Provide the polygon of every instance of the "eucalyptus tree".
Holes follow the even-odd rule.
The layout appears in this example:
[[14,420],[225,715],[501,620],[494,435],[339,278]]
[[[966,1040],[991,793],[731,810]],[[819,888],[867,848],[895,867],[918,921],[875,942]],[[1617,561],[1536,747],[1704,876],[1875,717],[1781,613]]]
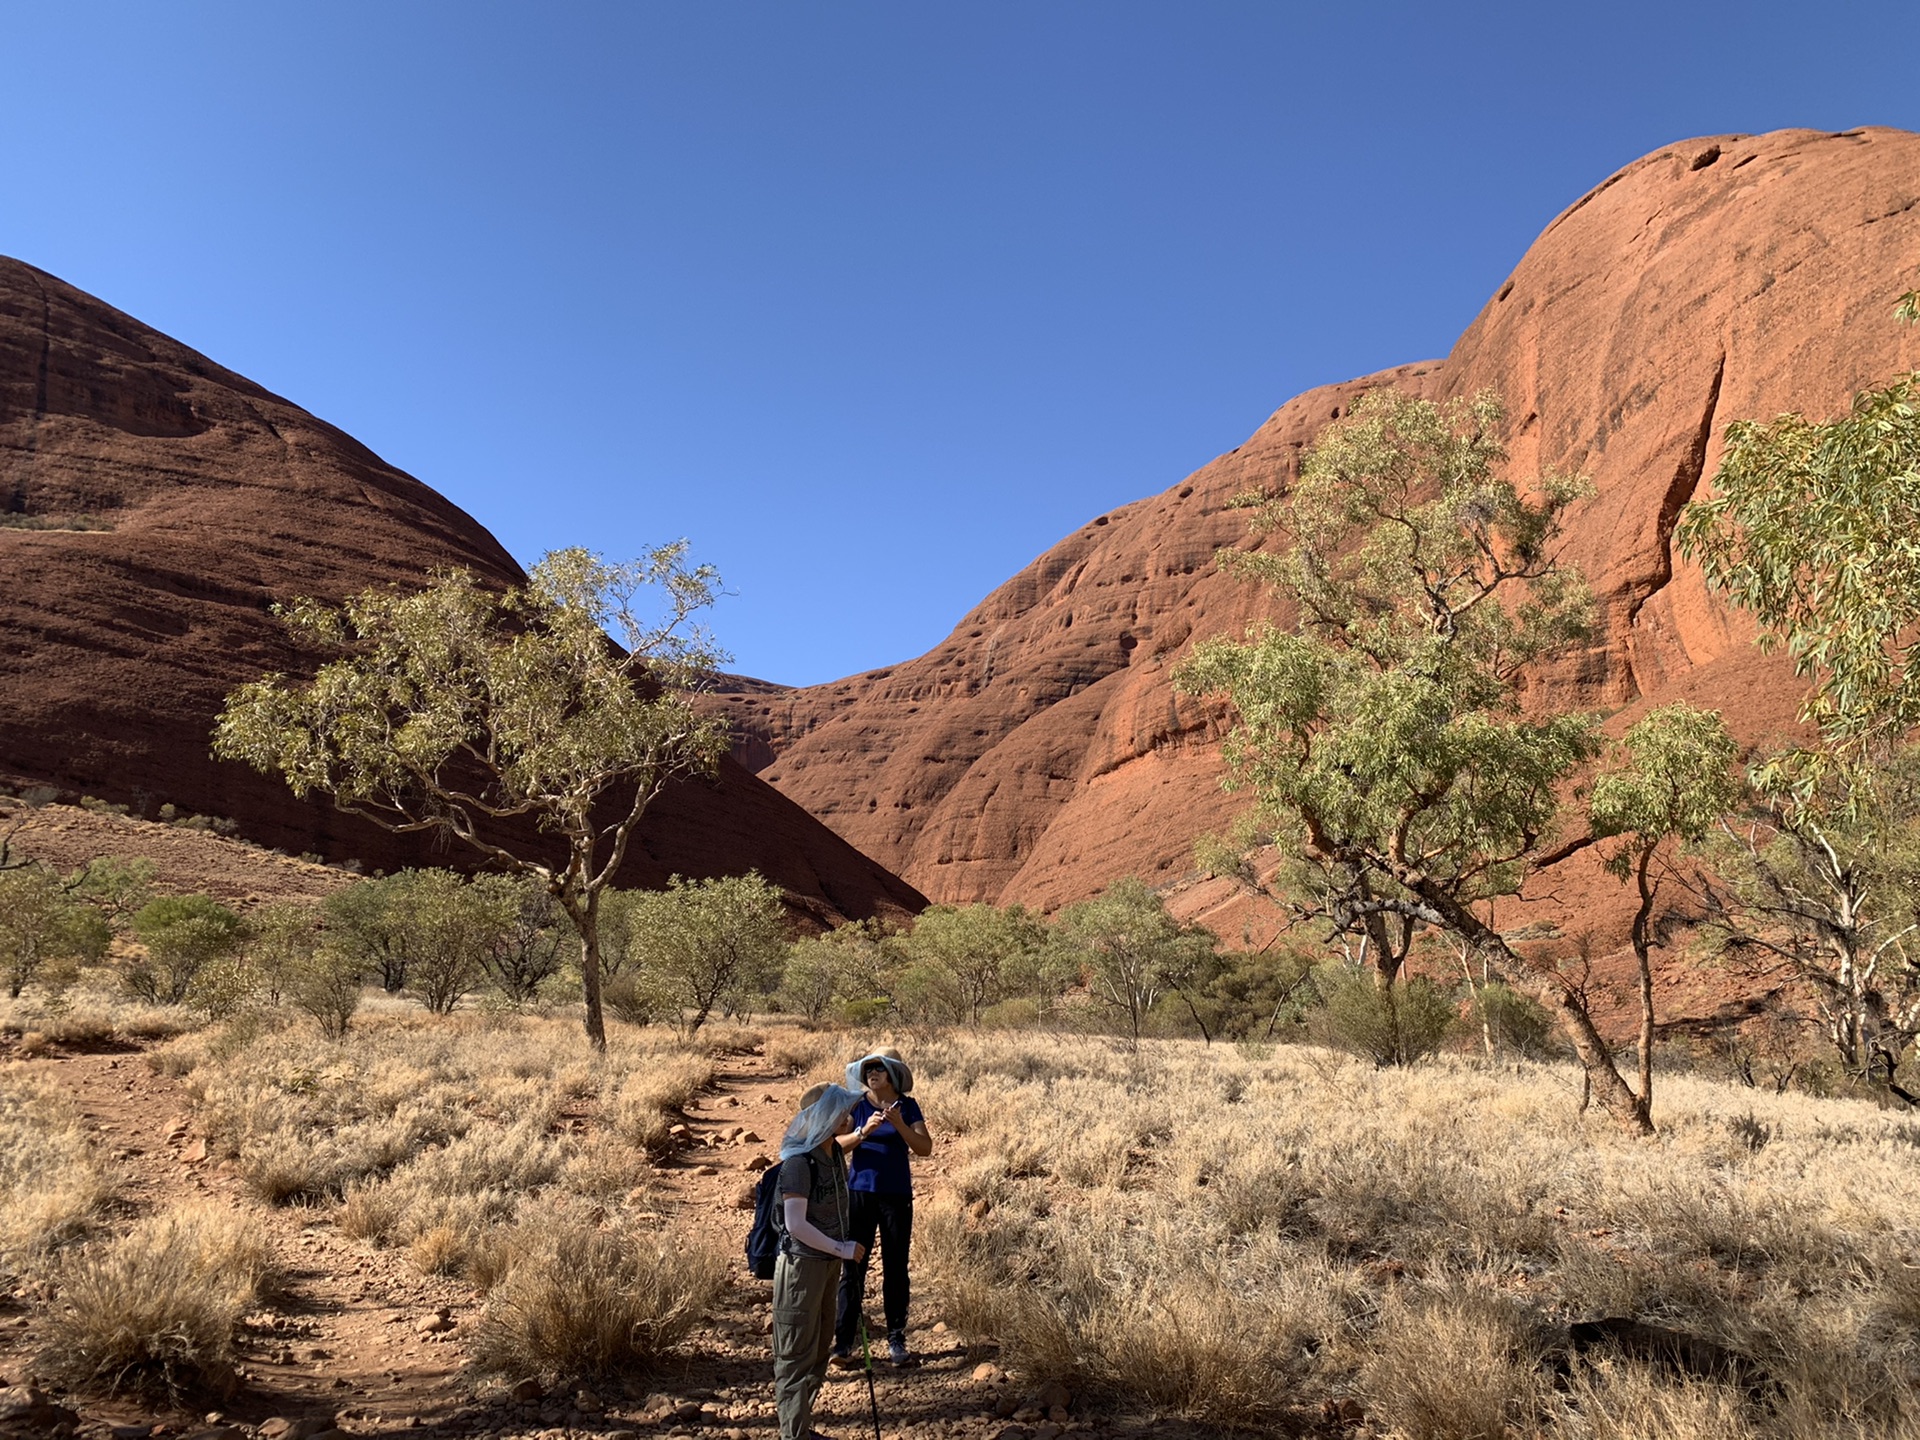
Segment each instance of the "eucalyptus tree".
[[1210,1044],[1211,1032],[1193,1002],[1194,995],[1214,978],[1219,968],[1217,937],[1199,925],[1181,923],[1167,911],[1163,898],[1137,877],[1123,877],[1094,898],[1064,908],[1056,919],[1053,942],[1064,959],[1081,971],[1090,999],[1113,1014],[1125,1028],[1130,1048],[1137,1049],[1145,1023],[1159,1001],[1170,994],[1181,997]]
[[599,903],[624,862],[633,833],[653,800],[677,777],[713,773],[727,745],[724,721],[701,715],[688,694],[724,659],[696,619],[717,598],[719,579],[712,567],[689,565],[684,542],[674,542],[629,563],[610,563],[578,547],[551,553],[518,585],[491,592],[466,570],[441,571],[418,592],[369,589],[336,606],[300,598],[277,612],[295,633],[336,652],[309,683],[274,674],[233,691],[215,728],[214,753],[282,776],[297,795],[327,793],[338,807],[396,832],[447,836],[509,872],[534,876],[550,890],[579,937],[586,1032],[593,1046],[604,1048],[599,931]]
[[779,983],[788,952],[785,911],[779,888],[751,871],[747,875],[690,880],[675,875],[664,891],[637,893],[633,920],[635,940],[631,961],[637,977],[690,1034],[700,1029],[715,1008],[744,1004],[771,993]]
[[930,1019],[977,1025],[984,1010],[1016,996],[1040,990],[1048,953],[1046,928],[1039,918],[1017,905],[1001,908],[983,903],[957,906],[937,905],[925,910],[895,944],[905,971],[895,984],[914,997]]
[[[1714,891],[1717,923],[1729,945],[1784,962],[1810,987],[1829,1040],[1849,1072],[1899,1092],[1894,1073],[1920,1031],[1920,976],[1914,944],[1920,922],[1920,757],[1912,743],[1920,706],[1920,372],[1857,393],[1847,414],[1825,422],[1794,414],[1731,423],[1708,496],[1688,504],[1675,531],[1680,549],[1700,564],[1708,585],[1756,618],[1763,649],[1783,648],[1809,687],[1801,712],[1818,738],[1765,758],[1750,770],[1750,796],[1741,823],[1722,826],[1713,850],[1723,883]],[[1920,323],[1920,291],[1912,291],[1895,307],[1903,320]]]
[[1677,846],[1706,839],[1736,805],[1740,791],[1733,772],[1738,750],[1718,712],[1676,703],[1649,712],[1627,731],[1611,764],[1596,778],[1588,805],[1593,834],[1609,841],[1603,860],[1610,874],[1635,885],[1637,904],[1630,932],[1639,981],[1638,1087],[1634,1099],[1642,1121],[1651,1127],[1653,1088],[1652,1059],[1656,1020],[1652,951],[1665,942],[1659,898],[1674,869]]
[[1744,804],[1709,836],[1704,851],[1713,866],[1707,927],[1726,953],[1789,971],[1810,994],[1821,1032],[1846,1073],[1913,1104],[1920,1099],[1898,1082],[1897,1073],[1920,1035],[1920,747],[1904,744],[1870,766],[1856,761],[1807,767],[1790,754],[1751,767]]
[[55,962],[99,960],[105,956],[112,937],[107,922],[96,910],[74,898],[59,876],[42,864],[30,863],[0,871],[0,980],[9,996],[17,999],[28,984],[41,976],[46,966]]
[[1581,983],[1546,959],[1522,955],[1491,924],[1480,907],[1519,892],[1527,876],[1554,857],[1562,789],[1601,749],[1595,716],[1523,710],[1519,685],[1526,666],[1590,638],[1592,605],[1580,575],[1559,562],[1556,545],[1568,507],[1592,491],[1584,477],[1543,475],[1524,488],[1500,474],[1502,406],[1491,392],[1443,405],[1384,390],[1370,393],[1320,435],[1290,493],[1243,496],[1257,533],[1284,536],[1283,547],[1222,552],[1225,569],[1274,588],[1292,618],[1198,644],[1175,678],[1186,693],[1227,699],[1235,715],[1223,747],[1231,784],[1251,789],[1269,833],[1318,871],[1316,910],[1335,933],[1354,937],[1387,983],[1415,928],[1438,926],[1554,1008],[1602,1106],[1621,1123],[1644,1131],[1648,1125],[1588,1010]]

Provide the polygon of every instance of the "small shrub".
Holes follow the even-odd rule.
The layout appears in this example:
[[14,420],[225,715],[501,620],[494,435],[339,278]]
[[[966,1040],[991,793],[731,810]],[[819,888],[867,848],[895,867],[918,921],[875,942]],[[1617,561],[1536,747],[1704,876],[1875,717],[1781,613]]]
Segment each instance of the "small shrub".
[[492,1290],[470,1347],[474,1363],[485,1372],[586,1378],[619,1374],[651,1365],[669,1353],[699,1324],[725,1286],[725,1264],[717,1253],[678,1234],[604,1231],[566,1215],[524,1227],[530,1239]]
[[628,973],[616,976],[604,983],[602,993],[603,1005],[615,1018],[632,1025],[648,1025],[661,1017],[662,1009],[659,996],[637,976]]
[[1313,979],[1324,1005],[1309,1021],[1327,1044],[1383,1066],[1409,1064],[1439,1051],[1457,1022],[1454,1007],[1443,992],[1424,977],[1412,977],[1395,984],[1389,992],[1378,987],[1368,972],[1341,966],[1323,966]]
[[168,896],[143,906],[133,917],[133,926],[148,954],[129,963],[123,975],[130,993],[153,1003],[180,1004],[189,1001],[213,1014],[227,1013],[241,984],[238,956],[245,934],[243,922],[235,912],[204,895]]
[[364,976],[359,958],[345,951],[324,947],[290,961],[281,982],[288,999],[317,1022],[322,1032],[330,1041],[345,1039],[361,1001]]
[[1495,1044],[1531,1059],[1549,1059],[1556,1053],[1554,1020],[1545,1007],[1531,997],[1497,981],[1476,989],[1475,1002]]
[[45,1324],[46,1345],[39,1362],[45,1372],[79,1388],[172,1397],[223,1387],[230,1375],[234,1354],[233,1339],[242,1316],[276,1280],[269,1244],[255,1222],[237,1212],[203,1205],[175,1210],[142,1222],[120,1238],[86,1246],[59,1267],[54,1277],[55,1302]]
[[1727,1126],[1730,1136],[1751,1153],[1757,1154],[1766,1147],[1773,1137],[1773,1128],[1762,1122],[1750,1112],[1728,1119]]

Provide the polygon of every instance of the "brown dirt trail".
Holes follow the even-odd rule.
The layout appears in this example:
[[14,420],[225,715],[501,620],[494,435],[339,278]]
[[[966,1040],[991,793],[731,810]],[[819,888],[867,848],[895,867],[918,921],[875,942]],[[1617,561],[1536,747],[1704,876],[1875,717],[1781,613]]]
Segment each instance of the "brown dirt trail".
[[[0,1057],[55,1080],[73,1096],[92,1137],[123,1166],[122,1204],[128,1220],[193,1201],[241,1207],[265,1219],[286,1278],[283,1294],[251,1316],[240,1339],[239,1390],[214,1406],[222,1421],[254,1431],[270,1417],[335,1418],[347,1435],[489,1435],[523,1437],[711,1436],[715,1440],[767,1440],[775,1435],[768,1347],[771,1286],[748,1278],[742,1258],[710,1323],[654,1372],[584,1392],[572,1386],[517,1403],[497,1387],[475,1389],[464,1342],[482,1302],[470,1285],[417,1273],[404,1253],[340,1235],[330,1207],[265,1207],[247,1193],[232,1167],[210,1154],[180,1083],[148,1066],[142,1047],[122,1044],[58,1050],[22,1059],[18,1041],[0,1036]],[[712,1085],[686,1107],[680,1151],[656,1174],[657,1215],[740,1257],[752,1216],[740,1201],[777,1145],[802,1083],[759,1055],[724,1058]],[[1044,1435],[1194,1434],[1187,1427],[1072,1421],[1064,1430],[1011,1424],[998,1415],[1018,1388],[979,1351],[967,1351],[939,1322],[939,1297],[916,1276],[912,1343],[921,1363],[904,1371],[876,1365],[874,1389],[885,1437],[1044,1440]],[[83,1435],[191,1435],[208,1424],[207,1409],[154,1413],[126,1401],[60,1398],[84,1413]],[[823,1394],[815,1422],[828,1435],[855,1436],[874,1432],[865,1373],[835,1371]],[[16,1383],[31,1377],[39,1339],[25,1310],[0,1317],[0,1375]],[[939,1191],[946,1157],[939,1151],[915,1168],[922,1201]],[[598,1123],[590,1109],[557,1122],[581,1132]],[[453,1324],[443,1333],[423,1333],[420,1326],[443,1309]],[[878,1304],[878,1264],[870,1281],[870,1315]]]

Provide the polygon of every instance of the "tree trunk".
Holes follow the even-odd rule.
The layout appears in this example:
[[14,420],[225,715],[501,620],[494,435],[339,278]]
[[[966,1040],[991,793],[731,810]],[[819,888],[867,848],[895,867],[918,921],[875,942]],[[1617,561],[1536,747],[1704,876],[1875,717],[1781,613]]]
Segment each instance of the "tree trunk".
[[561,897],[563,908],[576,927],[581,943],[581,966],[586,1034],[594,1050],[604,1052],[607,1044],[603,1013],[598,916],[599,891],[595,891],[586,896],[584,906],[577,898]]
[[1177,990],[1183,1003],[1202,1032],[1204,1045],[1211,1047],[1211,1034],[1209,1028],[1192,1001],[1184,990]]
[[1595,1025],[1582,997],[1558,978],[1535,971],[1501,937],[1468,908],[1436,886],[1419,884],[1409,886],[1453,929],[1477,949],[1503,958],[1507,974],[1524,978],[1538,1000],[1558,1012],[1562,1027],[1582,1064],[1589,1093],[1618,1124],[1641,1135],[1652,1134],[1651,1122],[1639,1100],[1617,1069],[1610,1047]]
[[1653,1087],[1652,1056],[1655,1029],[1654,990],[1650,959],[1651,943],[1650,925],[1655,899],[1655,889],[1650,882],[1650,866],[1653,854],[1653,847],[1643,847],[1637,872],[1640,902],[1632,927],[1632,941],[1638,969],[1641,1011],[1639,1035],[1638,1093],[1635,1097],[1643,1133],[1652,1133],[1651,1104]]

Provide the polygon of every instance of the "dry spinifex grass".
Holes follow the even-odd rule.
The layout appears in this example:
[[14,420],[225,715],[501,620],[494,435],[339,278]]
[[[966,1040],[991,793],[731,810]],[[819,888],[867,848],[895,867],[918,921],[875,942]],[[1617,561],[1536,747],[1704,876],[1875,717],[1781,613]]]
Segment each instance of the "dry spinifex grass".
[[[1342,1396],[1362,1402],[1373,1422],[1407,1437],[1535,1435],[1816,1436],[1920,1434],[1911,1406],[1920,1376],[1913,1329],[1920,1312],[1920,1125],[1856,1102],[1784,1097],[1674,1076],[1664,1083],[1659,1138],[1637,1142],[1575,1112],[1575,1077],[1551,1067],[1444,1060],[1410,1070],[1380,1070],[1302,1047],[1256,1061],[1227,1048],[1169,1041],[1130,1057],[1093,1040],[957,1034],[921,1041],[913,1055],[928,1116],[962,1151],[949,1193],[923,1209],[918,1250],[959,1329],[1001,1339],[1012,1364],[1215,1424],[1265,1426]],[[1569,1328],[1570,1321],[1638,1320],[1639,1347]]]
[[41,1270],[60,1247],[84,1236],[98,1223],[119,1185],[116,1167],[88,1137],[73,1099],[47,1078],[30,1075],[22,1066],[0,1068],[0,1296],[11,1292],[25,1278]]
[[563,1211],[506,1239],[504,1263],[470,1347],[474,1362],[481,1370],[507,1374],[612,1375],[651,1365],[685,1339],[705,1317],[727,1282],[725,1263],[715,1250],[652,1226],[601,1227]]
[[234,1355],[233,1342],[243,1314],[276,1284],[278,1274],[268,1239],[256,1218],[228,1208],[200,1205],[179,1207],[138,1223],[119,1236],[87,1244],[62,1258],[50,1276],[55,1299],[46,1321],[40,1367],[46,1373],[78,1387],[174,1396],[223,1387],[230,1374]]
[[377,1012],[341,1042],[326,1042],[307,1026],[228,1027],[175,1042],[159,1061],[182,1077],[215,1146],[234,1159],[254,1194],[269,1204],[338,1202],[337,1223],[350,1236],[403,1247],[422,1272],[461,1277],[487,1290],[509,1272],[530,1228],[518,1223],[537,1214],[542,1224],[564,1220],[573,1204],[620,1222],[653,1207],[650,1158],[670,1148],[669,1129],[685,1106],[714,1077],[714,1048],[750,1043],[752,1036],[736,1031],[690,1044],[665,1031],[622,1028],[603,1057],[585,1053],[576,1024],[524,1015],[429,1016]]

